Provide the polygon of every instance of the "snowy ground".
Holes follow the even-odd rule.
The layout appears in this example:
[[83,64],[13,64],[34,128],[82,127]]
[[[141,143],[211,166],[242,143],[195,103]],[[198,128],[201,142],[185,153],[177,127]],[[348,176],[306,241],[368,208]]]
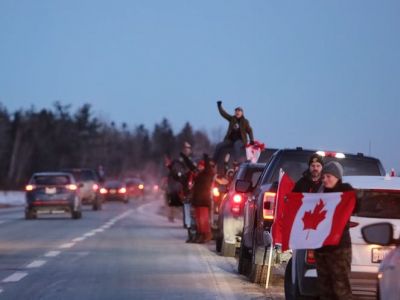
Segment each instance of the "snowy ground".
[[0,206],[14,206],[23,205],[25,202],[25,193],[20,191],[0,191]]

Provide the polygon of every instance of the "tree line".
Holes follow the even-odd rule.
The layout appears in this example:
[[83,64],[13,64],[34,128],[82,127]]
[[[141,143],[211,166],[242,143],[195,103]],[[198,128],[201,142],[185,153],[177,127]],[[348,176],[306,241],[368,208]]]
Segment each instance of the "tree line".
[[86,103],[72,112],[71,106],[56,102],[51,109],[44,108],[39,110],[32,108],[9,112],[5,106],[0,104],[0,189],[7,189],[20,188],[26,184],[33,172],[46,171],[54,171],[66,168],[86,167],[95,169],[102,165],[108,177],[135,176],[158,178],[165,172],[164,163],[165,156],[176,157],[185,141],[193,145],[195,153],[211,152],[212,145],[208,136],[205,132],[193,129],[190,123],[186,123],[180,132],[174,133],[170,121],[164,118],[150,130],[141,124],[132,129],[126,123],[118,124],[101,120],[94,115],[92,107]]

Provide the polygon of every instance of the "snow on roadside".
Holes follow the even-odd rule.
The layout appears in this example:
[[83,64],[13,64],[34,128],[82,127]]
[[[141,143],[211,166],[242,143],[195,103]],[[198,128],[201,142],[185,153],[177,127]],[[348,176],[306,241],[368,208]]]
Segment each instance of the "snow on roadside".
[[10,205],[14,206],[19,205],[23,205],[25,202],[25,193],[20,191],[0,191],[0,205]]

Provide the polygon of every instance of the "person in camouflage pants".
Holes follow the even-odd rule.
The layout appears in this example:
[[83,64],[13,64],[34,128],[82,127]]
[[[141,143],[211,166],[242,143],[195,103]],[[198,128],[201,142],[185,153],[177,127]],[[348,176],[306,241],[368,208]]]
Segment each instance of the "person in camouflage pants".
[[351,300],[352,298],[351,286],[350,285],[349,276],[351,269],[352,252],[351,247],[322,252],[316,251],[315,256],[318,269],[318,281],[320,300],[340,300]]
[[[338,245],[334,246],[324,246],[315,250],[315,255],[318,278],[319,300],[353,300],[350,279],[352,256],[352,249],[350,231],[350,226],[348,222],[343,232],[342,236]],[[322,171],[323,192],[326,193],[344,192],[353,190],[352,186],[342,182],[343,168],[336,160],[326,163]]]

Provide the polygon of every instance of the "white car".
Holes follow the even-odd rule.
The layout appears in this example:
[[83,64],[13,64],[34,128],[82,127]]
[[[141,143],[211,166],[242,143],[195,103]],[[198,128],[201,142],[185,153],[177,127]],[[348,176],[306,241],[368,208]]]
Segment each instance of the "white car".
[[[354,294],[365,296],[375,296],[380,265],[387,255],[393,250],[394,246],[383,246],[367,244],[363,238],[362,233],[362,228],[368,225],[385,221],[393,225],[397,237],[400,233],[400,177],[378,176],[349,176],[343,178],[343,182],[351,184],[356,191],[357,195],[357,204],[354,212],[350,220],[350,231],[352,243],[352,266],[351,283]],[[296,269],[301,269],[301,273],[297,271],[287,274],[289,278],[295,276],[294,274],[304,274],[303,278],[295,278],[294,282],[301,286],[305,284],[311,286],[316,284],[313,279],[317,280],[317,274],[312,250],[294,250],[292,261],[296,261]],[[313,299],[319,295],[316,294],[308,297],[303,296],[304,299]]]
[[394,226],[390,223],[379,223],[365,226],[362,230],[363,237],[366,242],[370,244],[385,246],[397,245],[398,247],[390,252],[383,260],[379,268],[378,281],[378,299],[393,300],[398,300],[400,293],[400,238],[394,240]]

